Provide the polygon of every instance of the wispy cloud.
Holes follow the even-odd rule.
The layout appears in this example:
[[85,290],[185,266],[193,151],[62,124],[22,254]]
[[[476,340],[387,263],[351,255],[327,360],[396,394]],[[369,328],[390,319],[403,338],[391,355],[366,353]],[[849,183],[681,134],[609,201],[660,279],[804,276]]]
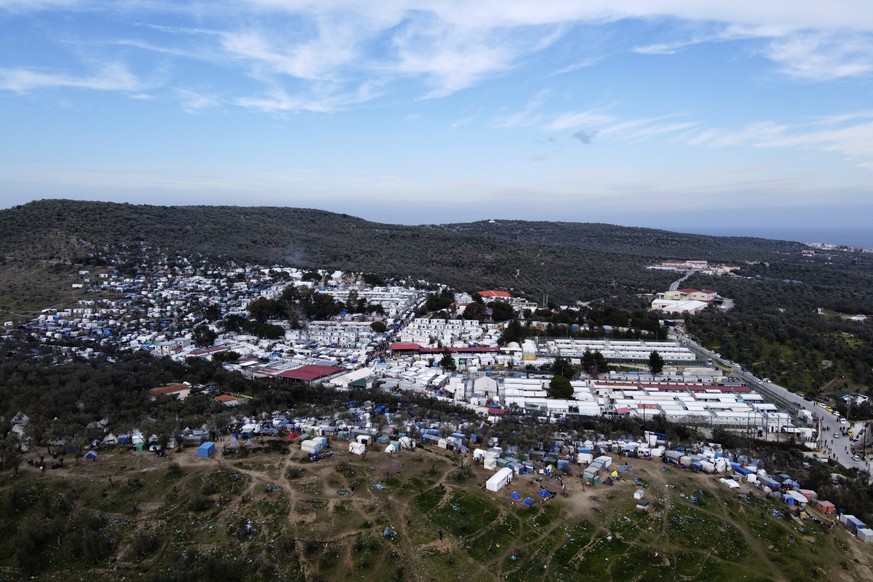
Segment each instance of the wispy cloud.
[[812,121],[808,123],[795,125],[781,124],[770,121],[752,123],[737,131],[709,129],[689,133],[682,139],[687,145],[717,147],[745,147],[798,149],[838,153],[851,160],[861,167],[873,169],[873,113],[861,112]]
[[110,91],[134,92],[143,90],[147,85],[129,71],[123,63],[110,63],[101,67],[97,72],[85,76],[81,76],[23,68],[0,68],[0,89],[21,93],[38,89],[57,88],[71,88]]
[[282,88],[274,88],[264,95],[260,96],[239,98],[235,100],[236,104],[248,109],[270,113],[281,114],[299,111],[304,112],[327,113],[344,110],[351,106],[371,100],[379,93],[379,88],[373,83],[363,83],[353,90],[348,92],[338,92],[333,86],[328,85],[310,94],[292,94]]
[[558,131],[580,127],[596,125],[598,126],[613,122],[614,117],[599,110],[589,110],[587,111],[564,113],[560,114],[545,125],[545,129],[549,131]]
[[206,94],[186,89],[178,89],[176,92],[184,110],[190,113],[195,113],[210,109],[214,109],[222,105],[222,100],[218,95]]
[[818,81],[827,81],[840,78],[864,75],[873,71],[873,39],[856,35],[830,35],[819,33],[804,32],[773,40],[764,53],[767,57],[781,66],[782,72],[793,77]]
[[[128,0],[108,3],[91,0],[0,0],[0,12],[11,14],[54,10],[102,16],[122,14],[133,24],[116,38],[88,39],[89,47],[107,61],[132,62],[118,56],[118,51],[137,48],[167,59],[178,58],[202,62],[260,85],[245,98],[222,95],[223,102],[266,103],[266,95],[321,95],[327,83],[333,87],[327,101],[351,103],[343,98],[367,84],[381,88],[369,98],[396,90],[406,98],[433,99],[449,96],[505,74],[534,61],[542,63],[542,78],[559,76],[599,64],[606,54],[596,41],[549,61],[541,53],[582,30],[604,29],[621,21],[671,22],[663,36],[629,49],[642,54],[670,55],[699,44],[752,40],[737,51],[743,58],[762,56],[791,78],[821,81],[873,74],[873,11],[860,9],[853,0],[834,0],[824,3],[783,0],[739,4],[725,0],[680,3],[673,0],[588,1],[490,0],[477,1],[387,0],[364,4],[351,0],[216,0],[206,11],[200,3]],[[48,71],[7,60],[0,87],[22,93],[49,87],[72,87],[128,91],[140,81],[121,66],[87,76],[78,76],[69,69]],[[551,121],[552,128],[572,129],[591,122],[569,116]],[[282,110],[300,102],[305,110],[312,110],[311,99],[272,99]],[[216,87],[209,90],[216,94],[228,89]],[[525,125],[507,118],[506,124]]]

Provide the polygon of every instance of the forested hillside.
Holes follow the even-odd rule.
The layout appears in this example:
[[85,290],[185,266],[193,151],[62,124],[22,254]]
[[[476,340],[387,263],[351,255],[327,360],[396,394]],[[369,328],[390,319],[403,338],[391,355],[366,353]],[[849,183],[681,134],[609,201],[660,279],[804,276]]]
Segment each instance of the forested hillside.
[[657,291],[667,286],[674,275],[642,268],[651,262],[675,258],[700,258],[720,261],[775,260],[783,253],[796,250],[800,245],[759,239],[711,237],[599,224],[501,221],[432,226],[403,226],[370,222],[346,215],[306,209],[251,207],[166,207],[79,201],[51,200],[26,204],[0,212],[0,254],[8,264],[39,261],[83,261],[89,253],[141,245],[160,248],[171,253],[191,254],[264,264],[285,263],[295,266],[375,272],[387,276],[416,277],[450,284],[466,291],[490,287],[512,289],[538,299],[544,294],[558,302],[595,299],[607,295]]

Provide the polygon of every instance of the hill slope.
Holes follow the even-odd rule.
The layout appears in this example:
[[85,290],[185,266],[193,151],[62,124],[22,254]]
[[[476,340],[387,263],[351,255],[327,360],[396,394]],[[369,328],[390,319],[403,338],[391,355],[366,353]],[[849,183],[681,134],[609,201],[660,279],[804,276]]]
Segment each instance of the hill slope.
[[[17,479],[6,473],[0,480],[3,537],[0,546],[0,577],[38,574],[42,580],[66,580],[73,574],[95,580],[184,580],[219,578],[225,580],[339,580],[364,578],[386,580],[690,580],[735,579],[770,580],[869,580],[872,560],[864,545],[840,527],[828,530],[788,515],[788,509],[744,484],[740,495],[730,491],[713,476],[675,470],[664,473],[658,461],[631,459],[624,479],[612,486],[584,487],[577,466],[564,480],[566,494],[530,507],[507,498],[510,491],[539,500],[540,490],[532,475],[518,477],[499,493],[482,492],[481,484],[493,474],[477,465],[462,469],[457,458],[435,447],[395,456],[373,451],[363,459],[348,453],[336,442],[337,457],[309,464],[298,446],[278,438],[246,450],[228,450],[219,459],[199,459],[194,448],[170,453],[167,458],[121,450],[100,449],[97,461],[83,461],[41,473],[26,464]],[[642,490],[651,509],[645,513],[634,509],[633,491]],[[545,479],[545,488],[561,491],[556,480]]]
[[647,271],[641,268],[654,261],[675,258],[697,258],[724,261],[747,259],[769,260],[800,245],[759,239],[714,237],[673,233],[659,230],[592,224],[511,221],[495,221],[445,225],[407,226],[374,223],[346,215],[306,209],[258,207],[167,207],[48,199],[0,211],[0,255],[7,263],[76,262],[93,252],[143,245],[175,254],[202,255],[239,261],[374,272],[391,276],[410,276],[449,284],[465,290],[494,287],[512,289],[538,299],[545,293],[557,301],[588,300],[608,294],[647,292],[663,288],[673,278],[671,274]]

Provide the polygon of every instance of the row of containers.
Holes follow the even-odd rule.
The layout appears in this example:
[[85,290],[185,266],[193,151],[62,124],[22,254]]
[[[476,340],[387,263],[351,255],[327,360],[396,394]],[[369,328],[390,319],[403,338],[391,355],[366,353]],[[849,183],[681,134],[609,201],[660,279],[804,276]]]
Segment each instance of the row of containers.
[[839,519],[840,523],[842,524],[861,541],[867,543],[873,543],[873,529],[868,528],[866,524],[859,519],[852,515],[846,514],[840,514]]

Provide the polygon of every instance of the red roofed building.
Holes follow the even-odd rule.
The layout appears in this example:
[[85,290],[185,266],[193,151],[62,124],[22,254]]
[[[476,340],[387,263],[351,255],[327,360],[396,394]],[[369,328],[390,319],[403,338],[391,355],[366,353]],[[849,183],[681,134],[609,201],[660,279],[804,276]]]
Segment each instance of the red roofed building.
[[505,291],[495,290],[486,290],[482,291],[478,291],[478,295],[484,300],[488,299],[507,300],[512,298],[511,294]]
[[239,400],[235,397],[229,394],[222,394],[213,398],[217,401],[223,405],[227,407],[231,407],[240,405]]
[[183,383],[181,384],[175,384],[154,388],[149,390],[149,393],[154,397],[163,395],[174,396],[180,400],[182,400],[188,397],[191,391],[191,386]]
[[281,372],[275,376],[294,381],[306,383],[311,386],[317,386],[321,384],[325,381],[346,372],[344,368],[332,366],[316,365],[305,365],[298,368]]
[[393,354],[401,354],[405,352],[417,354],[422,350],[422,346],[416,343],[410,342],[396,342],[392,343],[390,348]]

